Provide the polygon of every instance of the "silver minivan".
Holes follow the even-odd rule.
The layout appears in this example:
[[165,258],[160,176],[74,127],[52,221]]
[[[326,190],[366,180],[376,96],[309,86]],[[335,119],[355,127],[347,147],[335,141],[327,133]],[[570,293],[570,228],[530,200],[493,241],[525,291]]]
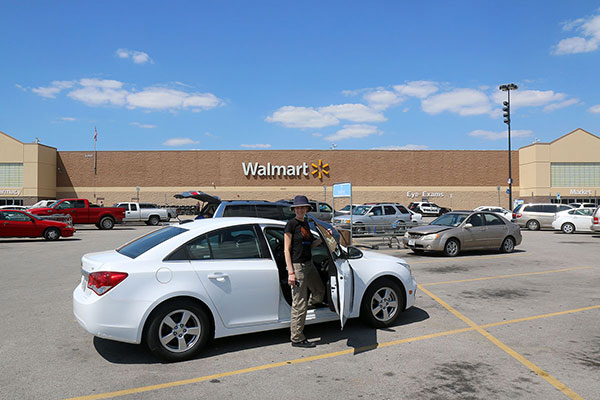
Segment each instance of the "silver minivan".
[[563,204],[541,203],[520,204],[513,212],[513,221],[522,227],[526,227],[530,230],[538,230],[542,228],[552,228],[552,224],[554,220],[554,215],[558,212],[572,209],[573,207]]

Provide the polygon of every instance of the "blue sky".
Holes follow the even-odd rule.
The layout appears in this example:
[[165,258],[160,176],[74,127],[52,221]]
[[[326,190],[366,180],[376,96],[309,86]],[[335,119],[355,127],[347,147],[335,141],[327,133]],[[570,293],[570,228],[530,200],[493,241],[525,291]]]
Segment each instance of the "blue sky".
[[427,149],[506,149],[506,125],[502,122],[501,105],[507,94],[498,90],[499,84],[515,82],[520,88],[512,94],[513,149],[539,140],[548,142],[579,127],[600,136],[600,3],[593,1],[416,2],[406,1],[179,1],[25,2],[4,0],[0,4],[0,130],[26,143],[38,137],[42,143],[64,150],[92,150],[94,128],[98,128],[98,150],[160,150],[329,149]]

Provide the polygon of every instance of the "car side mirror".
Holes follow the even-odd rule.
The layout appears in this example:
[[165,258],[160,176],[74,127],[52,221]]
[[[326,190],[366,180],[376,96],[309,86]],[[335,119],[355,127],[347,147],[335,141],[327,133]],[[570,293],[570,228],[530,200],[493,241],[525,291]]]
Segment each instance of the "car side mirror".
[[350,245],[347,249],[348,259],[357,259],[362,258],[363,254],[362,251],[355,247],[351,246]]
[[370,212],[369,211],[368,216],[373,216],[376,214],[374,212]]
[[464,228],[471,228],[474,226],[470,223],[466,223],[464,226]]

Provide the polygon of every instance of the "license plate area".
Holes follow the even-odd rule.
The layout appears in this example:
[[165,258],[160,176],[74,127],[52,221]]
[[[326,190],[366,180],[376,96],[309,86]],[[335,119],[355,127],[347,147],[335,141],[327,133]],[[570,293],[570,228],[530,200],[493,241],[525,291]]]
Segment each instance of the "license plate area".
[[82,291],[86,291],[87,286],[89,278],[89,273],[83,270],[82,269],[82,274],[81,287]]

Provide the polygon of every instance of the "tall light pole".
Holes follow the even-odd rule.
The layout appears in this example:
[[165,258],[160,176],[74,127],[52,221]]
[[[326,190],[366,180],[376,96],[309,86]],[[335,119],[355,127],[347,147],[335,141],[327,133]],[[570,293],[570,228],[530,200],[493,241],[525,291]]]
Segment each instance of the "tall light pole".
[[508,168],[509,176],[507,182],[509,186],[509,205],[508,209],[512,211],[512,176],[511,153],[511,129],[510,106],[510,90],[517,90],[518,86],[513,83],[508,84],[504,84],[499,86],[499,90],[508,92],[508,101],[503,101],[503,111],[504,121],[508,126]]

